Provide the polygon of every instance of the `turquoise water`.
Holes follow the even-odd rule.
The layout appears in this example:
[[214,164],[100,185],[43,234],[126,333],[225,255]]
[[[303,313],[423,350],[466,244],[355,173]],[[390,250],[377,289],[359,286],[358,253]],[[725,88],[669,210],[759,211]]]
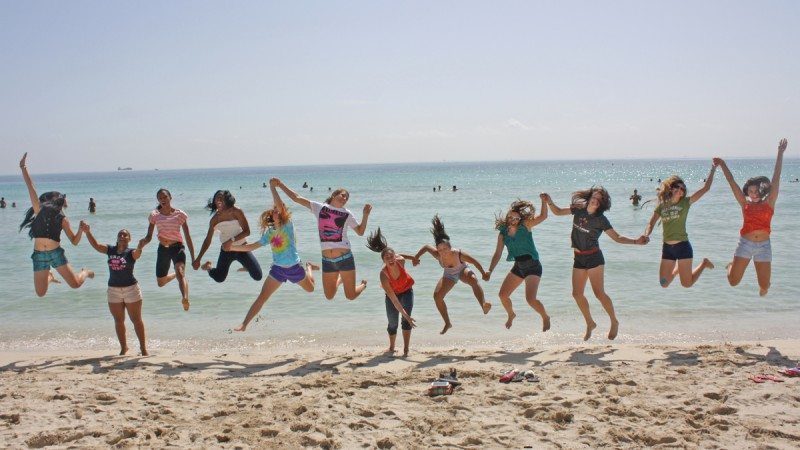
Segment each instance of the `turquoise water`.
[[[606,214],[620,235],[640,236],[653,211],[651,203],[637,210],[626,201],[636,187],[645,198],[653,198],[658,179],[676,173],[684,177],[691,193],[700,187],[711,162],[703,160],[639,161],[460,163],[227,169],[47,175],[32,174],[39,192],[57,190],[67,193],[70,205],[66,212],[73,224],[86,218],[100,242],[112,242],[119,228],[129,228],[135,241],[144,235],[157,188],[166,186],[173,194],[173,205],[186,211],[197,250],[206,234],[209,214],[202,208],[216,189],[231,189],[256,231],[258,214],[272,201],[262,183],[275,175],[308,198],[324,201],[329,187],[345,186],[352,193],[348,206],[359,219],[365,202],[374,205],[368,230],[380,226],[396,250],[410,253],[433,241],[428,231],[433,213],[440,214],[454,243],[488,266],[496,243],[493,217],[517,198],[532,199],[539,207],[538,192],[549,192],[559,206],[567,206],[571,191],[600,183],[610,190],[613,208]],[[800,183],[788,183],[800,175],[800,161],[787,159],[773,226],[773,259],[772,288],[767,298],[760,298],[752,266],[736,289],[727,284],[724,269],[736,246],[742,215],[721,172],[708,194],[691,208],[688,227],[696,258],[709,257],[718,267],[705,273],[694,287],[684,290],[676,280],[668,290],[660,288],[657,277],[660,254],[660,229],[647,247],[616,244],[606,236],[600,239],[606,258],[606,290],[614,301],[621,323],[619,342],[686,342],[794,337],[800,289],[794,258],[800,251],[792,212],[800,211]],[[351,233],[359,278],[368,279],[369,287],[356,301],[347,301],[341,293],[334,301],[325,300],[320,287],[312,295],[286,284],[273,296],[246,333],[229,333],[239,323],[262,284],[234,270],[224,284],[214,283],[205,272],[189,270],[192,311],[182,312],[176,283],[158,289],[154,274],[156,247],[150,244],[135,267],[144,295],[144,316],[151,347],[191,349],[282,347],[296,345],[385,345],[386,323],[382,290],[378,285],[379,256],[364,248],[365,238]],[[77,290],[53,284],[44,299],[34,296],[30,258],[32,245],[26,234],[16,232],[28,202],[21,176],[0,176],[0,195],[19,207],[0,210],[0,233],[4,238],[0,261],[0,321],[0,349],[45,348],[116,348],[113,323],[107,309],[105,256],[94,251],[85,239],[76,247],[63,240],[72,267],[91,267],[99,275]],[[544,269],[539,295],[552,317],[553,328],[541,334],[539,317],[524,303],[521,287],[512,298],[518,317],[512,330],[504,329],[505,314],[495,295],[511,264],[502,259],[491,281],[482,285],[496,308],[483,317],[469,287],[459,283],[446,298],[454,328],[444,336],[437,335],[442,323],[431,298],[442,270],[430,256],[409,271],[416,281],[414,346],[439,346],[579,343],[583,334],[583,320],[571,296],[570,217],[551,216],[533,231]],[[312,213],[292,204],[301,258],[319,263],[319,248]],[[772,175],[774,160],[731,160],[729,164],[738,180],[757,175]],[[587,286],[587,294],[598,326],[593,342],[606,342],[607,317]],[[256,255],[267,273],[272,256],[263,248]],[[87,212],[88,197],[95,197],[99,211],[92,216]],[[206,257],[215,262],[219,246],[216,237]],[[315,191],[300,188],[306,180]],[[129,341],[133,344],[133,329],[129,326]],[[443,191],[431,192],[439,184]]]

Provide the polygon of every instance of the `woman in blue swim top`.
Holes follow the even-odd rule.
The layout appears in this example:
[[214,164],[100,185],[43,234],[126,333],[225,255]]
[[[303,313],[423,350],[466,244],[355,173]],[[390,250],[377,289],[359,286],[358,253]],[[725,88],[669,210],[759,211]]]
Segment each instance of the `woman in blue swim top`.
[[55,268],[71,288],[79,288],[87,278],[94,278],[94,272],[83,268],[76,274],[68,261],[60,244],[60,237],[63,229],[72,245],[78,245],[83,233],[80,227],[77,232],[73,232],[69,221],[62,211],[67,205],[66,196],[56,191],[47,192],[38,196],[32,180],[28,173],[26,163],[27,151],[20,161],[19,165],[29,193],[32,207],[26,212],[26,216],[20,226],[20,231],[29,226],[29,235],[34,241],[34,250],[32,256],[34,276],[34,284],[36,295],[42,297],[46,295],[49,284],[53,278],[49,268]]
[[272,207],[262,213],[259,220],[262,233],[261,239],[257,242],[249,244],[235,244],[231,241],[225,242],[222,249],[227,252],[251,252],[260,247],[269,245],[272,253],[273,263],[267,277],[264,282],[260,293],[251,306],[243,322],[233,330],[238,331],[245,331],[247,326],[256,316],[273,293],[286,281],[296,284],[308,292],[314,292],[315,282],[312,271],[320,268],[310,263],[302,264],[296,248],[296,239],[290,213],[278,195],[276,188],[279,181],[274,177],[270,182],[270,188],[274,203]]
[[537,298],[538,289],[542,274],[542,266],[539,260],[539,255],[534,244],[532,234],[533,227],[544,221],[547,217],[546,195],[540,194],[542,202],[539,215],[535,216],[535,208],[531,202],[522,200],[513,202],[508,212],[502,217],[496,218],[495,227],[498,231],[497,244],[488,272],[490,277],[500,259],[504,246],[508,249],[507,261],[514,261],[514,265],[506,276],[502,284],[498,295],[508,315],[508,319],[505,324],[506,328],[510,328],[516,315],[513,310],[510,296],[524,281],[525,285],[525,295],[527,303],[541,316],[543,324],[543,331],[548,331],[550,327],[550,318],[543,305]]
[[481,273],[484,280],[488,280],[489,276],[478,261],[468,254],[459,249],[453,249],[451,245],[449,235],[445,232],[445,228],[438,215],[435,215],[432,221],[432,232],[436,246],[426,245],[421,248],[415,256],[413,262],[418,264],[421,256],[426,253],[430,253],[439,263],[443,270],[443,274],[434,291],[434,300],[437,308],[445,323],[439,334],[445,334],[452,326],[444,299],[448,292],[460,281],[470,286],[484,314],[488,313],[492,305],[485,301],[484,293],[475,274],[467,264],[473,264]]

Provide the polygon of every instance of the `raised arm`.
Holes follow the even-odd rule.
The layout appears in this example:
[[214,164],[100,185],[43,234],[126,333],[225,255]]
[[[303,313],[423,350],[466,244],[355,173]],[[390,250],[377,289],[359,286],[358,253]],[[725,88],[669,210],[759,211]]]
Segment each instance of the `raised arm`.
[[70,241],[74,246],[77,246],[83,234],[83,230],[79,227],[77,233],[72,231],[68,218],[64,217],[62,220],[62,228],[65,233]]
[[438,260],[439,259],[439,255],[438,250],[434,247],[430,245],[425,245],[414,255],[414,260],[419,261],[421,256],[422,256],[426,253],[430,253],[434,258]]
[[485,271],[481,264],[472,256],[462,251],[461,254],[461,259],[465,262],[473,265],[481,272],[483,280],[487,280],[489,277],[489,273]]
[[363,214],[361,223],[356,226],[355,231],[359,236],[363,236],[366,230],[368,221],[369,215],[371,211],[372,207],[370,204],[366,204],[363,210]]
[[629,244],[644,245],[648,243],[649,239],[647,236],[643,235],[635,239],[628,237],[620,235],[612,228],[605,231],[608,236],[612,238],[616,242],[622,244]]
[[23,177],[27,187],[31,202],[34,214],[38,214],[40,210],[40,205],[37,193],[32,180],[28,173],[26,164],[27,152],[26,152],[21,159],[19,165],[22,172]]
[[713,178],[717,167],[712,161],[712,165],[710,171],[702,188],[698,190],[689,197],[689,201],[691,205],[692,204],[700,199],[703,195],[709,191],[713,181]]
[[382,269],[380,275],[380,279],[381,285],[385,292],[387,297],[388,297],[395,308],[408,322],[412,327],[412,328],[416,327],[415,321],[408,313],[402,305],[391,287],[388,277]]
[[[289,198],[296,203],[297,203],[311,210],[311,205],[309,200],[299,195],[294,191],[287,186],[279,179],[275,178],[277,187],[284,191]],[[271,182],[272,185],[272,179]]]
[[540,193],[541,204],[540,211],[538,215],[530,219],[525,221],[525,226],[530,230],[535,226],[539,224],[545,220],[548,216],[548,200],[549,196],[544,193]]
[[107,245],[99,244],[91,232],[89,224],[83,221],[81,221],[78,229],[84,232],[90,245],[98,252],[103,254],[107,254],[108,249]]
[[551,212],[556,215],[560,216],[572,214],[570,208],[561,208],[556,206],[549,194],[544,193],[546,203],[549,207]]
[[277,188],[280,182],[279,178],[271,178],[269,182],[270,186],[270,190],[272,195],[273,201],[275,206],[282,209],[286,207],[285,206],[277,191]]
[[788,145],[788,141],[784,138],[779,142],[777,158],[771,184],[770,193],[768,198],[768,202],[773,209],[774,209],[778,194],[779,189],[782,166],[783,155]]
[[745,206],[746,200],[740,188],[737,184],[733,177],[733,176],[724,160],[718,157],[714,157],[713,161],[716,166],[720,167],[724,175],[730,186],[735,198],[742,208]]

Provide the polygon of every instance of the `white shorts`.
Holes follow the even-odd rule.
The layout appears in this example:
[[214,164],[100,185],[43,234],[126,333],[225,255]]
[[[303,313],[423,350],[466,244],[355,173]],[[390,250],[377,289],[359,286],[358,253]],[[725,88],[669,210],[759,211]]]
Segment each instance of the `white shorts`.
[[123,287],[108,287],[107,293],[108,303],[119,303],[130,304],[142,301],[142,294],[138,283],[131,286]]

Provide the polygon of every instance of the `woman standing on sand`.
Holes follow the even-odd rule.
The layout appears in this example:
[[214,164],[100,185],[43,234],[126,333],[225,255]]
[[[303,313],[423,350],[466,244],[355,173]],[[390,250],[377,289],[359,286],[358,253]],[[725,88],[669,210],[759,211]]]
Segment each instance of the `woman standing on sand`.
[[258,296],[251,306],[243,322],[234,331],[245,331],[247,326],[257,315],[271,295],[284,283],[288,281],[296,284],[308,292],[313,292],[315,285],[312,271],[320,268],[308,262],[303,266],[296,248],[296,239],[290,213],[276,191],[278,180],[274,177],[270,182],[270,188],[274,203],[272,207],[264,211],[260,217],[260,225],[262,233],[260,241],[250,244],[234,244],[229,241],[223,244],[223,249],[228,252],[250,252],[263,246],[269,245],[272,252],[273,264]]
[[544,195],[552,213],[559,216],[573,214],[573,222],[571,238],[574,253],[574,260],[572,276],[572,288],[573,296],[586,322],[586,331],[583,340],[589,340],[596,325],[592,318],[587,298],[584,294],[587,279],[591,284],[592,290],[609,316],[611,323],[608,338],[613,340],[617,337],[619,323],[616,317],[612,301],[604,289],[604,258],[597,242],[603,231],[617,243],[644,245],[650,240],[644,235],[634,239],[620,235],[615,231],[603,213],[611,207],[610,194],[603,187],[594,187],[572,193],[570,208],[558,208],[549,195]]
[[367,246],[370,250],[380,253],[384,264],[380,274],[380,281],[385,293],[385,306],[388,322],[387,330],[389,337],[389,346],[385,353],[394,353],[398,322],[398,314],[403,317],[401,323],[404,347],[403,356],[408,356],[411,333],[411,329],[416,326],[415,321],[410,315],[413,308],[413,289],[414,279],[405,271],[405,260],[414,258],[407,255],[399,255],[388,245],[379,228],[373,233],[367,238]]
[[126,309],[132,322],[139,342],[141,355],[147,356],[144,325],[141,314],[142,304],[142,295],[138,282],[133,274],[135,262],[140,258],[143,248],[146,244],[144,239],[140,240],[137,247],[133,249],[129,248],[131,237],[127,228],[118,231],[116,245],[109,245],[99,244],[91,232],[89,224],[82,221],[80,225],[92,247],[100,253],[107,255],[108,260],[109,274],[107,297],[109,309],[114,319],[116,332],[121,348],[120,355],[125,355],[128,350],[126,335],[125,318]]
[[690,206],[700,199],[710,189],[715,171],[717,165],[712,165],[711,169],[703,187],[687,198],[686,184],[678,175],[672,175],[662,182],[658,189],[657,199],[658,203],[643,234],[649,238],[658,220],[661,220],[663,231],[663,239],[662,254],[659,273],[659,281],[662,288],[667,288],[678,274],[682,286],[687,288],[695,284],[705,269],[713,269],[714,265],[707,257],[692,271],[693,253],[686,229],[686,223]]
[[347,227],[352,228],[360,237],[364,234],[372,207],[369,203],[365,205],[363,211],[362,222],[358,223],[350,211],[344,207],[349,199],[349,192],[342,188],[334,190],[324,203],[315,202],[300,196],[276,178],[274,182],[296,203],[309,209],[317,217],[319,236],[322,249],[322,278],[325,297],[330,300],[334,297],[340,284],[342,284],[346,298],[354,301],[363,291],[368,283],[363,279],[360,284],[356,286],[356,278],[355,263],[347,233]]
[[19,165],[30,196],[32,207],[27,210],[25,218],[20,226],[20,231],[24,228],[29,227],[29,237],[34,240],[34,250],[31,258],[33,263],[35,295],[42,297],[46,295],[50,281],[54,280],[49,268],[55,268],[71,288],[79,288],[87,278],[94,278],[94,272],[83,268],[76,275],[65,255],[64,250],[60,245],[60,237],[63,230],[72,244],[77,245],[81,239],[82,233],[81,229],[74,233],[67,218],[62,211],[67,207],[67,200],[65,195],[55,191],[50,191],[38,196],[32,180],[28,173],[26,163],[27,151],[20,161]]
[[767,177],[762,176],[749,179],[740,189],[725,162],[720,158],[714,158],[714,163],[720,166],[742,211],[743,219],[743,225],[740,231],[740,240],[735,252],[733,260],[727,267],[727,273],[729,284],[734,287],[739,284],[747,267],[752,258],[755,268],[761,296],[765,296],[770,286],[772,253],[770,240],[771,222],[774,212],[779,190],[783,156],[788,144],[785,138],[779,142],[775,166],[771,182]]
[[[151,241],[154,229],[158,228],[157,236],[159,243],[156,266],[156,274],[158,286],[162,287],[177,277],[182,298],[181,301],[184,311],[188,311],[190,306],[188,281],[185,274],[186,255],[181,229],[185,237],[191,259],[194,260],[194,250],[188,225],[188,215],[182,210],[175,208],[171,205],[172,195],[166,188],[162,188],[157,191],[156,197],[159,203],[156,209],[151,212],[148,219],[149,223],[148,231],[144,239],[145,245]],[[174,272],[170,273],[169,267],[171,261],[174,267]]]
[[499,231],[496,248],[489,267],[488,276],[492,274],[501,257],[504,245],[508,250],[507,261],[514,261],[514,265],[503,281],[498,295],[508,315],[508,319],[505,324],[506,328],[510,328],[516,315],[513,311],[510,296],[524,281],[525,285],[525,296],[528,303],[542,318],[544,333],[550,329],[550,319],[543,305],[537,298],[537,294],[542,274],[542,268],[532,235],[532,228],[547,219],[547,212],[546,195],[540,194],[542,203],[539,216],[535,216],[535,208],[531,202],[520,200],[513,202],[504,217],[496,219],[495,228]]
[[462,281],[471,287],[474,295],[482,309],[484,314],[488,313],[492,305],[485,301],[484,294],[476,276],[467,264],[473,264],[481,273],[484,280],[489,280],[489,274],[485,272],[480,263],[471,256],[459,249],[452,249],[449,236],[446,232],[443,224],[437,214],[432,221],[432,232],[436,246],[424,245],[412,259],[417,262],[423,254],[430,253],[439,263],[443,270],[443,274],[434,291],[434,300],[437,308],[445,323],[440,335],[446,333],[452,326],[444,299],[448,292],[455,286],[458,281]]
[[[192,265],[195,270],[201,267],[201,261],[203,256],[208,249],[215,230],[220,233],[220,240],[222,244],[229,242],[233,245],[240,246],[246,244],[246,239],[250,234],[250,228],[246,217],[242,210],[235,205],[236,200],[229,190],[217,190],[206,206],[212,213],[207,233],[197,257],[193,260]],[[203,270],[208,271],[209,276],[218,283],[222,283],[227,277],[230,266],[234,260],[238,261],[248,272],[251,278],[257,281],[263,276],[261,267],[252,252],[231,252],[221,248],[216,267],[212,269],[212,263],[208,261],[202,265]]]

